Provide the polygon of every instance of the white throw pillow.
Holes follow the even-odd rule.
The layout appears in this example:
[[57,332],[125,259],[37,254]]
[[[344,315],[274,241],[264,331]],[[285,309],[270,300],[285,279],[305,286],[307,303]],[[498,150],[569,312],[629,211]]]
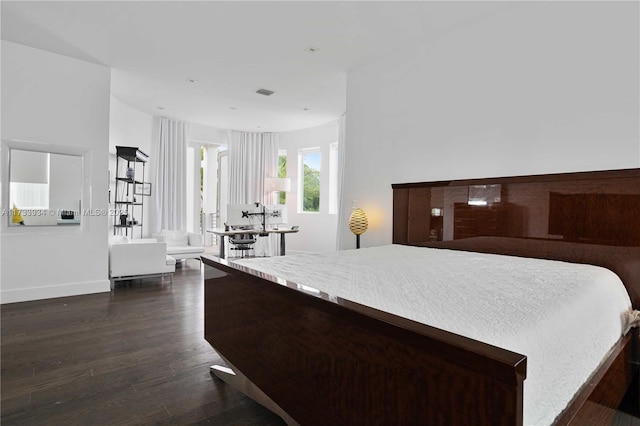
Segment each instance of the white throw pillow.
[[187,232],[183,231],[173,230],[163,230],[164,237],[167,247],[188,246],[188,236]]

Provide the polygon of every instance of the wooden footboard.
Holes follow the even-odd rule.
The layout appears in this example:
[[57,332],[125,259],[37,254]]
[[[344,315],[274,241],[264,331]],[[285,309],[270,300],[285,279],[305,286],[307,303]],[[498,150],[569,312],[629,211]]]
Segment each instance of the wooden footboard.
[[[556,421],[556,425],[596,426],[622,424],[637,424],[639,411],[638,376],[638,330],[634,329],[618,341],[600,367],[592,375],[588,381],[576,395],[573,400]],[[621,419],[625,416],[636,418],[632,421],[625,421]]]
[[205,255],[205,337],[212,347],[268,396],[296,422],[302,425],[426,425],[522,425],[523,383],[526,376],[526,357],[518,354],[331,296],[238,266],[231,267],[226,261]]

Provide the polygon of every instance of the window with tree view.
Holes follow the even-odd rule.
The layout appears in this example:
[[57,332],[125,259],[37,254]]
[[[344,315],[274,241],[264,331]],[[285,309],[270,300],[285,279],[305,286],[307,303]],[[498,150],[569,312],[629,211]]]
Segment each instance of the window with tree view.
[[319,212],[320,198],[320,175],[321,155],[319,149],[312,149],[308,150],[304,150],[300,152],[300,163],[302,166],[302,173],[300,173],[302,179],[301,186],[302,190],[301,197],[301,210],[304,212]]
[[[278,159],[278,178],[287,178],[287,156],[286,151],[280,151]],[[286,192],[283,191],[278,193],[278,204],[286,204]]]

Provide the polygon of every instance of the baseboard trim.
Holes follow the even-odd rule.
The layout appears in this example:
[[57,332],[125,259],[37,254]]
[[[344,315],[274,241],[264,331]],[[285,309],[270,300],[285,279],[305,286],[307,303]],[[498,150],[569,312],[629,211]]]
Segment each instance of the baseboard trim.
[[4,289],[0,291],[0,304],[4,304],[55,298],[106,292],[110,292],[110,280],[98,280],[92,281],[45,286],[6,290]]

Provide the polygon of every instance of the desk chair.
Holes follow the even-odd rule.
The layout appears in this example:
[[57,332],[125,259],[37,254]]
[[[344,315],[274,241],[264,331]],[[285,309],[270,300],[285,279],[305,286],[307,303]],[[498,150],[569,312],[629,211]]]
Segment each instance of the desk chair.
[[257,239],[256,235],[239,233],[240,234],[235,234],[229,237],[230,246],[230,250],[234,250],[241,251],[241,257],[245,258],[245,251],[253,250]]

